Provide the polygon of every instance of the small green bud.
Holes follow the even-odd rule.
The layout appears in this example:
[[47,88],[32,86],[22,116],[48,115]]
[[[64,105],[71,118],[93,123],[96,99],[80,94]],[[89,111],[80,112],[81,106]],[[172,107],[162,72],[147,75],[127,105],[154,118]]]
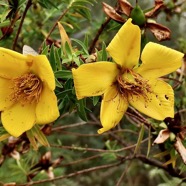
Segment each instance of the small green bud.
[[131,12],[130,17],[132,18],[132,22],[137,25],[139,26],[143,26],[145,24],[146,20],[145,15],[139,5],[136,5],[135,9],[134,7],[133,10]]

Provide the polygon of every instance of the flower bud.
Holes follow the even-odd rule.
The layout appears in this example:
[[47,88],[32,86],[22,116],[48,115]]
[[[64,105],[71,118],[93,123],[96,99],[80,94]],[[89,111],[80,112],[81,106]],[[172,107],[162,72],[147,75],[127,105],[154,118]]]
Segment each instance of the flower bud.
[[143,26],[145,24],[146,20],[145,15],[139,5],[136,5],[136,8],[135,6],[131,12],[130,17],[132,18],[132,22],[137,25],[139,26]]

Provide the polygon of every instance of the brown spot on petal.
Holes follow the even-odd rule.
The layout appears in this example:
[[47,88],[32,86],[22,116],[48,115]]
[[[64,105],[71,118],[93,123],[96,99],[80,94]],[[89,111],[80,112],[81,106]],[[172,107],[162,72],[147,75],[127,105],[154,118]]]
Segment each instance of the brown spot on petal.
[[32,66],[33,62],[34,61],[27,61],[26,63],[30,68]]

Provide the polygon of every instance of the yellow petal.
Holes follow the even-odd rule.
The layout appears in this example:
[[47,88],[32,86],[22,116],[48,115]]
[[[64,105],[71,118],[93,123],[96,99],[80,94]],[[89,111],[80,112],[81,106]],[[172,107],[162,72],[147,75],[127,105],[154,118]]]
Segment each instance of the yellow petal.
[[57,99],[55,93],[46,86],[48,85],[44,85],[41,95],[41,96],[38,103],[36,107],[36,123],[39,124],[46,124],[55,121],[59,116],[59,112],[57,103]]
[[29,68],[29,66],[27,64],[27,57],[21,54],[11,50],[3,48],[0,47],[0,76],[3,77],[10,78],[14,78],[19,76],[27,72]]
[[115,63],[107,62],[96,62],[94,63],[85,64],[81,65],[78,69],[72,69],[73,76],[74,80],[75,87],[77,98],[80,99],[85,97],[102,95],[106,89],[107,88],[114,82],[116,77],[118,73],[118,69],[116,64]]
[[112,87],[108,88],[104,95],[101,105],[101,112],[100,117],[103,128],[99,129],[98,132],[100,134],[104,132],[109,130],[114,127],[119,123],[122,118],[128,107],[128,102],[125,97],[124,97],[118,93],[116,87],[114,86],[110,86]]
[[43,82],[47,83],[49,88],[52,90],[56,89],[55,88],[55,79],[53,71],[49,62],[46,56],[45,55],[41,55],[33,56],[29,55],[26,57],[28,57],[31,64],[31,71],[37,75]]
[[149,101],[145,101],[143,97],[141,97],[133,95],[129,98],[129,103],[135,108],[148,116],[158,120],[163,120],[167,117],[174,117],[174,95],[173,90],[171,86],[165,82],[160,80],[157,80],[150,83],[153,93],[149,93],[147,94],[148,98]]
[[125,68],[132,68],[136,65],[137,65],[139,61],[140,51],[140,46],[141,38],[140,29],[138,26],[134,25],[131,23],[132,19],[128,19],[128,20],[121,28],[110,43],[107,49],[109,53],[117,64],[118,64]]
[[10,107],[13,103],[10,96],[12,92],[11,86],[12,87],[13,86],[11,80],[8,79],[0,78],[0,111],[4,110],[6,108]]
[[6,131],[13,136],[16,137],[20,136],[23,133],[28,130],[32,128],[35,123],[35,104],[28,104],[24,105],[24,106],[19,103],[16,103],[16,104],[5,110],[1,113],[1,117],[2,123]]
[[182,59],[184,55],[183,53],[177,51],[161,45],[155,43],[149,42],[145,47],[142,53],[141,60],[142,58],[142,64],[137,70],[136,68],[136,72],[149,79],[151,78],[155,78],[163,76],[172,72],[179,68],[182,64]]

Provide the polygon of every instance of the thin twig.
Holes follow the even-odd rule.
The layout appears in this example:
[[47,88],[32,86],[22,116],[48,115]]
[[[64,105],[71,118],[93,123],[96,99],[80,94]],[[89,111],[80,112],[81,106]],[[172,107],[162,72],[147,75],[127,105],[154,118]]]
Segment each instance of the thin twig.
[[[97,136],[102,137],[102,136],[111,135],[111,136],[115,133],[128,132],[136,135],[136,132],[135,132],[131,130],[123,129],[119,129],[121,130],[114,130],[109,132],[109,131],[104,133],[101,135],[96,133],[95,135],[95,133],[91,134],[84,134],[75,132],[63,131],[63,130],[59,132],[65,135],[79,136],[84,137],[93,137]],[[118,139],[119,141],[119,138]]]
[[124,170],[119,179],[116,185],[116,186],[120,186],[124,177],[129,169],[131,164],[132,164],[132,160],[130,163],[129,161],[129,164],[125,170]]
[[100,154],[92,156],[89,157],[74,161],[69,163],[63,164],[61,164],[62,167],[66,166],[70,166],[81,163],[87,161],[92,160],[98,158],[102,157],[101,156]]
[[[127,161],[131,160],[138,159],[145,163],[162,169],[169,173],[171,175],[180,178],[185,178],[186,176],[184,173],[180,173],[180,171],[178,170],[170,170],[168,167],[168,166],[163,165],[162,162],[156,161],[158,160],[148,158],[144,155],[140,154],[136,154],[136,155],[120,157],[119,161],[117,162],[105,165],[98,166],[90,168],[85,169],[75,172],[65,175],[60,176],[50,179],[46,179],[38,181],[28,182],[30,183],[17,184],[14,186],[27,186],[39,184],[56,181],[59,180],[72,177],[83,174],[104,169],[107,169],[118,166],[122,164]],[[183,181],[185,181],[184,179]]]
[[15,50],[15,48],[17,44],[18,38],[21,31],[24,20],[26,16],[28,10],[32,4],[32,0],[28,0],[28,2],[27,3],[24,11],[21,19],[17,33],[13,43],[12,49]]
[[68,11],[70,7],[69,5],[63,12],[61,16],[56,20],[53,26],[49,32],[46,38],[46,41],[48,39],[56,27],[58,22],[65,16]]
[[118,162],[105,165],[98,166],[82,170],[72,173],[68,174],[69,175],[64,175],[56,177],[52,179],[48,179],[37,181],[29,182],[31,183],[16,184],[16,186],[26,186],[40,184],[48,182],[52,182],[54,181],[63,179],[72,177],[83,174],[91,172],[100,170],[104,169],[108,169],[113,167],[118,166],[123,163],[122,162],[122,161]]
[[[137,144],[135,144],[122,148],[114,150],[97,149],[95,148],[82,147],[72,146],[56,145],[55,145],[51,144],[50,146],[54,148],[57,148],[70,150],[85,151],[97,152],[104,153],[116,153],[120,152],[133,148],[135,148]],[[147,138],[141,141],[141,143],[143,143],[147,141],[149,139]]]
[[95,122],[90,122],[92,121],[88,122],[81,122],[77,123],[73,124],[75,123],[71,124],[65,125],[57,127],[52,128],[52,131],[57,131],[70,128],[78,127],[89,124],[96,125],[94,124],[99,124],[100,122],[99,123]]
[[109,16],[101,26],[98,31],[95,37],[90,46],[88,52],[89,50],[89,54],[91,54],[93,51],[95,47],[97,40],[98,42],[99,37],[102,33],[105,27],[107,26],[111,19]]
[[[141,154],[137,154],[133,156],[124,157],[126,156],[123,157],[122,161],[137,159],[142,161],[144,163],[151,165],[155,167],[160,168],[167,172],[168,173],[172,176],[180,178],[185,178],[186,176],[186,174],[185,173],[181,173],[179,169],[170,169],[169,166],[164,165],[163,163],[155,159],[149,158],[145,155]],[[186,180],[183,181],[186,182]]]

